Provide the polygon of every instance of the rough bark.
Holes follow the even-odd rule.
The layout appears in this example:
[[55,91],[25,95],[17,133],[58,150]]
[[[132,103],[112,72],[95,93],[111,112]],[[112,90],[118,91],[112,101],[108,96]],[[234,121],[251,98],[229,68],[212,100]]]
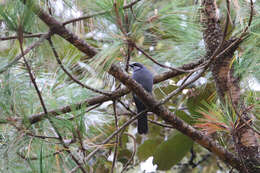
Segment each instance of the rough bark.
[[[234,71],[232,66],[231,66],[233,55],[240,43],[241,42],[237,42],[231,49],[212,61],[211,68],[212,73],[215,81],[217,92],[220,99],[225,106],[227,100],[232,103],[233,109],[237,110],[236,113],[239,118],[232,130],[231,134],[233,135],[234,143],[237,153],[241,159],[239,159],[243,162],[244,166],[240,171],[253,173],[260,172],[260,148],[258,142],[256,133],[248,126],[252,126],[252,121],[248,121],[250,120],[249,114],[246,109],[244,105],[243,100],[241,96],[241,91],[239,85],[239,78],[234,76]],[[206,45],[206,49],[208,57],[210,57],[219,45],[223,37],[223,33],[221,27],[216,11],[217,7],[215,1],[216,0],[204,0],[202,3],[203,8],[202,13],[202,22],[205,26],[205,30],[203,31],[203,35]],[[225,40],[221,50],[223,50],[239,38],[232,38],[229,40]]]
[[150,108],[150,110],[159,116],[164,120],[169,123],[175,128],[184,134],[188,136],[196,142],[207,149],[211,152],[215,154],[222,160],[226,163],[239,170],[241,170],[242,166],[239,161],[238,157],[237,157],[219,145],[210,138],[194,128],[190,125],[186,123],[171,112],[164,106],[159,104],[159,101],[158,101],[150,94],[143,89],[141,85],[136,82],[118,66],[113,64],[108,72],[125,85],[139,97],[146,106]]

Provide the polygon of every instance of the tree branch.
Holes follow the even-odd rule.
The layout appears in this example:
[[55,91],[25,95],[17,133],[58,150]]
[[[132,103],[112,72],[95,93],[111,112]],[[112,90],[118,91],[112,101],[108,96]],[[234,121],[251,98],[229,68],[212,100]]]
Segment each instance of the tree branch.
[[[221,27],[220,22],[217,16],[216,10],[217,6],[214,0],[204,0],[202,4],[203,6],[203,13],[205,29],[203,32],[204,40],[206,44],[207,54],[210,55],[214,52],[212,56],[215,54],[215,48],[219,43],[222,37],[223,46],[220,51],[221,53],[210,60],[211,64],[211,69],[216,85],[217,92],[220,99],[223,105],[228,105],[227,109],[223,108],[225,112],[235,110],[234,113],[238,118],[234,125],[230,131],[234,145],[243,167],[239,171],[251,173],[259,172],[260,168],[258,166],[260,163],[259,154],[260,156],[259,149],[260,147],[257,138],[257,133],[252,128],[248,128],[253,124],[250,117],[248,111],[246,111],[245,104],[242,97],[239,81],[240,83],[240,78],[236,76],[233,64],[234,57],[234,53],[237,49],[239,45],[249,34],[247,31],[251,24],[253,17],[253,2],[254,1],[250,0],[250,10],[251,8],[248,24],[239,35],[239,36],[230,38],[229,40],[225,40],[223,44],[223,39],[227,30],[228,19],[229,14],[227,16],[225,29],[223,34]],[[227,0],[227,13],[229,13],[229,1]],[[230,104],[226,102],[232,102]]]
[[136,138],[132,135],[128,133],[124,133],[133,139],[134,146],[133,151],[133,152],[130,158],[125,165],[121,172],[122,173],[126,171],[128,166],[130,165],[134,158],[136,151]]
[[83,40],[67,29],[63,25],[63,24],[50,15],[42,9],[37,5],[35,3],[33,0],[29,0],[25,1],[26,0],[19,0],[26,5],[28,4],[26,3],[31,3],[32,5],[32,10],[46,25],[50,28],[51,32],[57,34],[69,42],[77,48],[82,52],[83,52],[91,58],[97,54],[97,49],[91,46]]
[[113,64],[110,69],[109,73],[119,80],[137,95],[142,101],[146,106],[150,108],[152,112],[156,113],[159,116],[164,120],[168,122],[175,128],[184,134],[188,136],[196,142],[210,151],[217,155],[220,159],[224,161],[233,167],[239,170],[241,170],[242,167],[238,158],[234,155],[226,150],[222,147],[216,143],[210,138],[186,123],[182,120],[176,116],[162,105],[158,106],[156,105],[159,105],[159,101],[155,100],[152,95],[151,95],[142,88],[142,86],[135,81],[128,75],[124,72],[118,66]]
[[[45,35],[47,33],[37,33],[35,34],[25,35],[22,37],[27,38],[33,38],[38,37],[39,38]],[[8,37],[0,37],[0,41],[2,41],[16,39],[19,37],[17,36],[10,36]]]
[[[68,105],[64,107],[57,109],[49,111],[48,114],[50,116],[57,116],[62,114],[71,112],[73,108],[73,110],[78,110],[82,108],[84,106],[91,106],[105,102],[110,100],[114,100],[128,93],[129,93],[129,89],[125,88],[124,88],[111,92],[110,96],[104,96],[106,95],[98,96],[94,97],[90,99],[86,99],[85,101],[72,105]],[[154,76],[154,83],[159,83],[166,80],[183,74],[183,72],[172,70],[170,70]],[[30,123],[34,124],[35,123],[42,120],[46,114],[43,112],[44,113],[35,114],[30,116],[29,119]],[[184,65],[180,68],[187,70],[192,69],[204,62],[204,59],[200,59],[199,61],[192,63]]]
[[[116,141],[114,149],[114,155],[112,164],[111,171],[109,172],[113,173],[114,172],[114,168],[117,160],[118,151],[119,135],[118,133],[116,136]],[[115,125],[117,131],[118,129],[118,119],[116,107],[116,101],[113,101],[113,106],[115,121]]]
[[123,130],[129,125],[137,119],[142,113],[147,112],[147,109],[143,111],[137,114],[137,115],[130,119],[126,122],[119,128],[115,131],[109,136],[94,150],[84,159],[87,161],[97,153],[102,147],[102,145],[103,145],[109,142],[112,138]]

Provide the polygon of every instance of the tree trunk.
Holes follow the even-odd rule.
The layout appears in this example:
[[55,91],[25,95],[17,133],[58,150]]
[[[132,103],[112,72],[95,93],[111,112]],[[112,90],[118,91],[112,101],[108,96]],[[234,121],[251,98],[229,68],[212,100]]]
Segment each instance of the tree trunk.
[[[226,102],[229,101],[231,105],[229,109],[231,110],[235,110],[238,119],[235,124],[231,133],[233,137],[234,146],[244,168],[244,170],[239,170],[242,172],[246,172],[253,173],[260,172],[260,149],[259,145],[255,131],[251,128],[253,123],[251,119],[241,96],[241,91],[239,85],[240,80],[239,77],[235,77],[233,67],[229,65],[231,65],[234,53],[241,42],[240,38],[231,38],[231,39],[223,41],[223,44],[218,52],[222,52],[224,50],[233,43],[233,46],[222,54],[213,59],[210,68],[212,72],[216,87],[218,95],[223,105],[227,105]],[[205,27],[203,34],[204,39],[207,53],[207,57],[211,57],[216,49],[221,43],[223,38],[223,34],[219,19],[216,12],[217,8],[215,0],[204,0],[202,3],[203,8],[202,11],[202,22]]]

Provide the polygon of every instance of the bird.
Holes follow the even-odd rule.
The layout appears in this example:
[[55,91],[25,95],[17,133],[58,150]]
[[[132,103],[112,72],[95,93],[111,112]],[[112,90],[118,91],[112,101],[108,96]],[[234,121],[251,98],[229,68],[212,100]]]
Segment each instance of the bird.
[[[153,75],[143,64],[136,62],[129,65],[133,70],[133,72],[132,79],[133,79],[138,83],[142,85],[142,86],[147,92],[152,93],[153,81]],[[146,112],[141,114],[138,118],[137,130],[139,134],[147,134],[148,132],[148,127],[147,114]],[[139,113],[145,110],[146,108],[146,107],[138,97],[133,92],[133,98],[137,109],[137,113]]]

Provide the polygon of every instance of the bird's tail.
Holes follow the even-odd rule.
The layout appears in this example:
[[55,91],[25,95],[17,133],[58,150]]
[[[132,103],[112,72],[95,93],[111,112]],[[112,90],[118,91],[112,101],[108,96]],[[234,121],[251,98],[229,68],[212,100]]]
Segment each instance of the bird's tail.
[[140,134],[144,134],[148,133],[148,126],[147,113],[143,113],[143,114],[139,116],[138,121],[138,133]]

